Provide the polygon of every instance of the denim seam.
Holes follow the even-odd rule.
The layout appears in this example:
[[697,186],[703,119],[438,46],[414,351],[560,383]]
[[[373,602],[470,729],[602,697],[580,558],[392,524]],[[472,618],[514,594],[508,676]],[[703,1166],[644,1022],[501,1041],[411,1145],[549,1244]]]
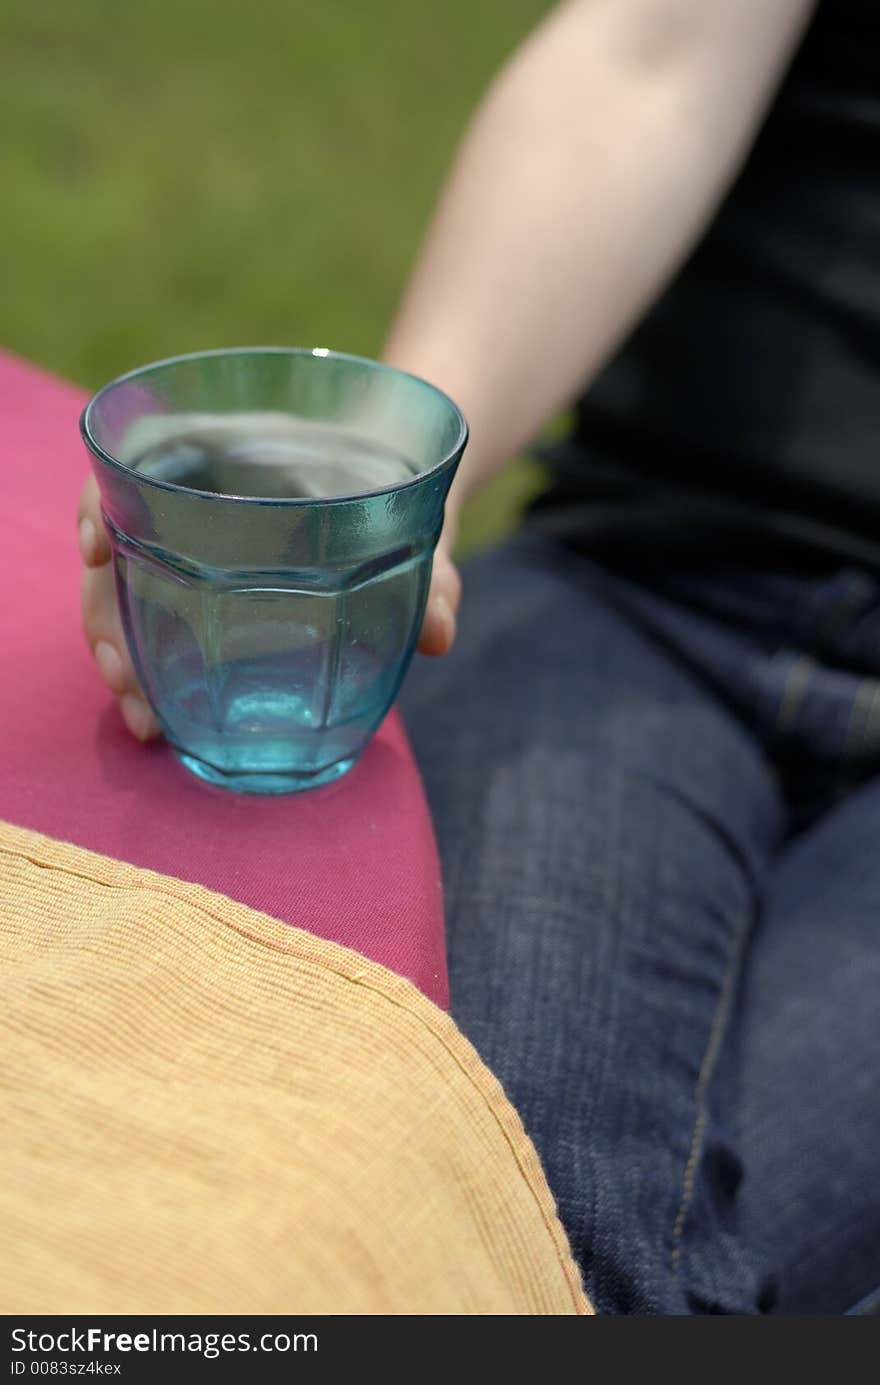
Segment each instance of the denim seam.
[[803,653],[796,657],[792,663],[784,684],[774,731],[776,736],[783,736],[790,730],[802,705],[811,676],[816,668],[816,660],[811,654]]
[[[790,731],[803,702],[812,672],[817,666],[817,662],[863,611],[873,592],[873,586],[862,573],[855,573],[848,586],[831,609],[819,621],[812,639],[801,653],[796,656],[789,670],[782,693],[774,732],[778,737]],[[842,759],[847,755],[844,749]]]
[[684,1227],[691,1206],[707,1118],[708,1092],[713,1076],[727,1024],[731,1014],[733,998],[742,967],[747,942],[752,930],[752,919],[746,918],[727,968],[717,1002],[695,1088],[695,1120],[683,1179],[682,1196],[673,1227],[671,1266],[673,1278],[678,1282],[680,1274]]
[[860,682],[855,692],[842,747],[839,757],[841,763],[845,764],[858,756],[866,748],[868,734],[873,717],[874,707],[878,686],[876,679],[863,678]]

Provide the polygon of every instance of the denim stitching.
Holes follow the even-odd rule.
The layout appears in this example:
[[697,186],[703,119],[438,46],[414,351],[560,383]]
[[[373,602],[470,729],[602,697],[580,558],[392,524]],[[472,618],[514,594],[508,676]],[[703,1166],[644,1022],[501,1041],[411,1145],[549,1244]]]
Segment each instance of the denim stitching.
[[811,674],[816,667],[817,662],[865,609],[874,596],[875,586],[862,572],[855,572],[848,586],[831,609],[817,623],[812,640],[808,642],[804,651],[794,659],[788,673],[781,697],[775,732],[780,736],[789,731],[802,705]]
[[841,748],[839,758],[842,763],[858,758],[859,752],[865,747],[868,730],[873,719],[873,706],[878,690],[877,680],[864,678],[860,681],[855,692],[843,744]]
[[781,736],[789,731],[802,705],[811,676],[816,667],[816,660],[809,654],[801,654],[794,659],[787,675],[780,702],[780,706],[774,730],[777,736]]
[[682,1197],[673,1227],[672,1237],[673,1243],[671,1266],[673,1277],[679,1280],[684,1227],[691,1204],[707,1118],[707,1096],[732,1006],[733,996],[740,973],[747,941],[751,932],[751,924],[748,920],[741,933],[727,968],[710,1029],[706,1047],[698,1075],[695,1090],[695,1121],[683,1181]]

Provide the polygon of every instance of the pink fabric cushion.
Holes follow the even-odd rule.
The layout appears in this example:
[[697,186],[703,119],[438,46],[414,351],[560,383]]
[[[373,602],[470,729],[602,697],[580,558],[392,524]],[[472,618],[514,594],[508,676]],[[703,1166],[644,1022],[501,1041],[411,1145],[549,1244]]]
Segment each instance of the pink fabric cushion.
[[8,355],[0,353],[3,544],[0,548],[0,726],[0,818],[135,864],[202,884],[285,921],[346,945],[412,979],[431,998],[445,1006],[447,995],[440,878],[435,842],[422,786],[398,716],[392,711],[357,766],[345,778],[325,788],[283,798],[242,797],[201,783],[182,768],[164,742],[142,747],[128,735],[86,649],[80,629],[76,499],[89,467],[77,430],[83,393]]

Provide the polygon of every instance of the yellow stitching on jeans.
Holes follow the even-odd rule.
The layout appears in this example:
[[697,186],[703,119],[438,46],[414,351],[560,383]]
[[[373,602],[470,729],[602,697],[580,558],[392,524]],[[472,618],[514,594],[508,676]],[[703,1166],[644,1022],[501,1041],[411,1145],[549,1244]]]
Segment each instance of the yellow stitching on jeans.
[[839,759],[842,764],[858,756],[859,751],[864,748],[868,732],[873,716],[873,706],[877,691],[877,681],[873,679],[861,679],[854,696],[843,745],[840,752]]
[[789,670],[783,690],[779,711],[774,732],[779,736],[788,730],[802,703],[811,673],[816,667],[816,660],[810,654],[801,654],[795,658]]
[[819,624],[806,651],[796,656],[789,670],[783,690],[775,731],[780,734],[789,729],[794,716],[799,711],[811,672],[816,666],[816,662],[863,611],[876,587],[861,573],[855,573],[847,589],[837,603]]
[[733,993],[739,974],[746,943],[751,931],[750,925],[743,930],[730,961],[722,986],[709,1034],[706,1048],[697,1079],[695,1094],[696,1117],[687,1161],[684,1172],[682,1197],[673,1228],[673,1246],[671,1266],[674,1279],[679,1277],[684,1226],[691,1203],[706,1120],[706,1099],[731,1006]]

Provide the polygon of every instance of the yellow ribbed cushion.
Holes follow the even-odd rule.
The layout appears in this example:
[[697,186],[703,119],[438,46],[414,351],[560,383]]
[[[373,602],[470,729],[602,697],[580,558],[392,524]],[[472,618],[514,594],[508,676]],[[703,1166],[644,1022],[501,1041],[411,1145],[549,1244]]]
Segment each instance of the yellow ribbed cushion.
[[[0,895],[4,988],[0,1050],[4,1107],[0,1218],[4,1229],[0,1300],[6,1313],[141,1313],[548,1314],[590,1313],[541,1169],[517,1116],[498,1084],[450,1019],[405,980],[349,950],[289,927],[198,886],[133,867],[0,823]],[[281,869],[297,868],[294,843]]]

